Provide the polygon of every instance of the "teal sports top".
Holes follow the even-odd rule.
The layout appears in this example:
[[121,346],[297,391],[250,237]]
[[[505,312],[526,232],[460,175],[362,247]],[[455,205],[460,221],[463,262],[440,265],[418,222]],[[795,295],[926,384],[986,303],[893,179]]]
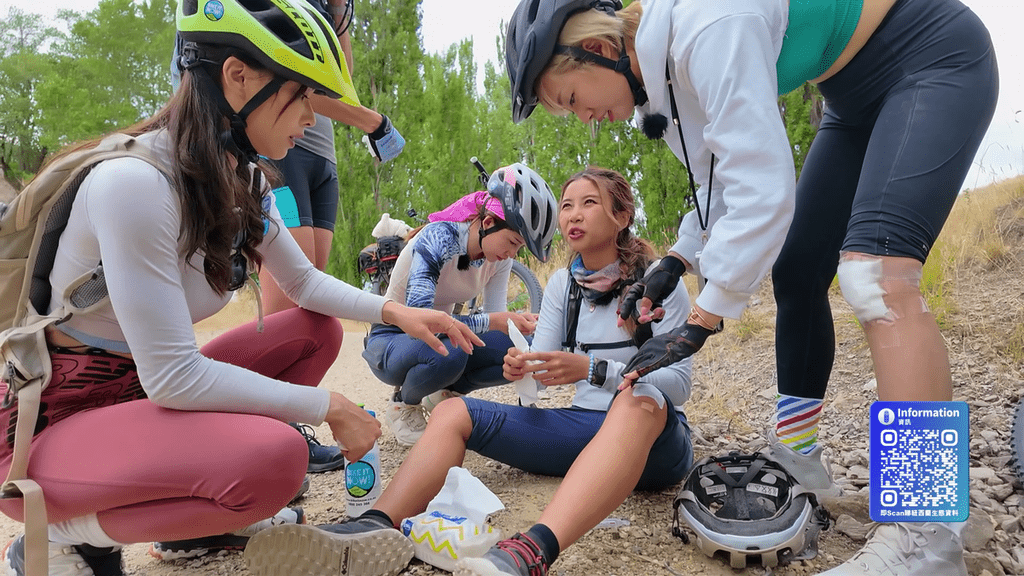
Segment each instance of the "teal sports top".
[[848,43],[858,24],[864,0],[789,0],[789,16],[785,39],[777,63],[778,94],[782,95],[798,88],[806,82],[821,75],[832,66]]

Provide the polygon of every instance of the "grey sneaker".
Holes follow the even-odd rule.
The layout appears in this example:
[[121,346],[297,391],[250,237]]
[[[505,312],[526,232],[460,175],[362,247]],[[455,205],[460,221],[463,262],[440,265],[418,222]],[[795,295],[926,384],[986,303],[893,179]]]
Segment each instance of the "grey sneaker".
[[842,495],[842,488],[834,482],[830,465],[823,453],[823,449],[819,443],[810,454],[801,454],[789,448],[776,437],[774,429],[768,429],[769,445],[763,452],[772,460],[781,465],[804,488],[821,497],[826,496],[837,497]]
[[531,538],[521,533],[517,533],[513,537],[501,541],[487,551],[481,558],[466,558],[457,562],[453,576],[545,576],[549,568],[547,561],[543,557],[540,548]]
[[[123,576],[123,563],[120,549],[106,548],[98,548],[87,545],[68,545],[49,542],[48,560],[49,574],[64,576]],[[2,553],[4,573],[10,576],[25,576],[25,537],[22,535],[8,542]]]
[[846,562],[819,576],[968,576],[963,555],[963,546],[960,537],[944,523],[896,523],[892,524],[878,524],[865,546]]
[[396,576],[408,565],[414,554],[413,543],[400,532],[382,521],[361,517],[342,524],[319,527],[304,525],[281,526],[260,532],[250,540],[245,550],[244,557],[249,570],[254,576],[292,576],[298,574],[343,574],[347,576]]

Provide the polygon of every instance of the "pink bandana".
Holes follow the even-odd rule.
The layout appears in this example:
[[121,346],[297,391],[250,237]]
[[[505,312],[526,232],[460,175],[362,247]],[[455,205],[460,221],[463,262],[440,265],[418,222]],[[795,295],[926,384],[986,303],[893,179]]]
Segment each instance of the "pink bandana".
[[486,202],[486,208],[504,221],[504,213],[500,201],[492,197],[485,191],[479,191],[464,196],[441,211],[431,213],[428,217],[429,222],[447,221],[452,222],[463,222],[471,219],[477,215],[479,206]]

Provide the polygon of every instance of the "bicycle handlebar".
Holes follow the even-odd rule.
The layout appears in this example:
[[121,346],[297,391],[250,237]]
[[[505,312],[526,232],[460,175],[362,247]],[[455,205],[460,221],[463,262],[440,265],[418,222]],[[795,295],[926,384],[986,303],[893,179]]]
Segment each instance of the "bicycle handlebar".
[[479,177],[480,182],[486,187],[490,177],[490,175],[484,167],[475,156],[470,158],[470,161],[478,170],[480,172]]

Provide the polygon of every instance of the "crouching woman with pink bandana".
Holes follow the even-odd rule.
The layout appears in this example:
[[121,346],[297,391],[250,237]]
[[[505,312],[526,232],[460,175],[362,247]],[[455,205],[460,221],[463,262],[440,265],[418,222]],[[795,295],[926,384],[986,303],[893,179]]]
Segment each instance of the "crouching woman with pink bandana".
[[366,339],[363,356],[378,379],[396,388],[384,417],[400,444],[412,447],[426,428],[427,406],[431,407],[444,399],[480,389],[508,383],[502,374],[503,357],[512,344],[507,332],[510,319],[523,334],[533,334],[537,317],[508,311],[506,298],[512,259],[524,245],[542,262],[547,260],[556,224],[555,197],[543,179],[531,169],[519,163],[496,170],[489,179],[488,190],[469,194],[443,210],[429,215],[430,223],[413,232],[395,264],[386,298],[417,308],[431,308],[453,313],[455,305],[483,294],[483,313],[454,316],[468,325],[486,344],[467,354],[441,337],[450,350],[447,357],[386,324],[375,324]]

